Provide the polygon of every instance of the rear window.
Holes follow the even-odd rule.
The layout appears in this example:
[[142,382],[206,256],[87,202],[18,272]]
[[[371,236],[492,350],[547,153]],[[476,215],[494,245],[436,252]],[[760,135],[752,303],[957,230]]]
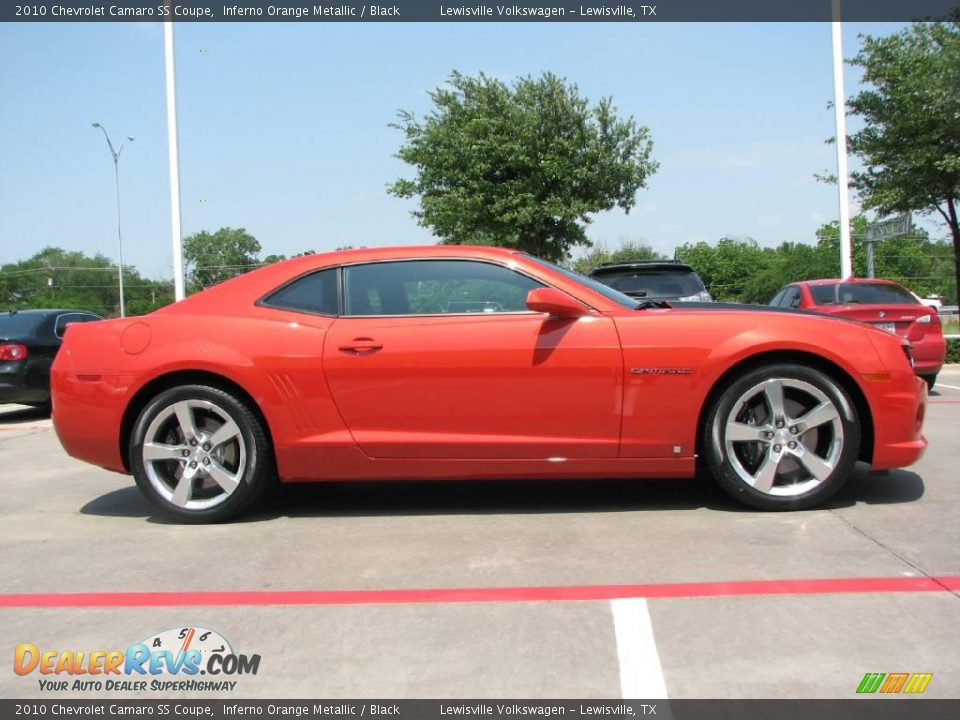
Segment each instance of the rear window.
[[0,316],[0,336],[22,335],[32,333],[43,319],[42,315],[35,314],[15,313],[13,314],[5,313]]
[[280,288],[264,300],[262,304],[272,307],[291,311],[334,316],[339,314],[339,286],[336,267],[309,274],[299,278]]
[[908,304],[915,305],[920,303],[913,295],[899,285],[883,283],[833,283],[827,284],[810,286],[810,291],[815,305],[852,304]]
[[665,269],[631,270],[621,272],[597,274],[597,278],[614,289],[630,295],[642,295],[650,297],[667,296],[684,297],[703,292],[705,288],[699,277],[694,272],[679,270]]

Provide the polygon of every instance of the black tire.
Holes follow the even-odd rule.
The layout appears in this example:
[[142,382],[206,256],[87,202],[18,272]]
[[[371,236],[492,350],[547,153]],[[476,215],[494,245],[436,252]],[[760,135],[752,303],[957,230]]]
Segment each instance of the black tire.
[[[220,522],[234,517],[256,505],[276,478],[274,457],[265,426],[244,400],[219,388],[202,385],[187,385],[169,389],[157,395],[142,410],[134,426],[129,447],[130,467],[140,490],[157,509],[165,515],[182,523],[196,524]],[[149,440],[152,449],[159,448],[179,456],[144,458],[144,446]],[[231,437],[213,447],[203,439],[215,440],[216,430],[227,430]],[[195,431],[192,438],[184,431],[180,413],[185,409]],[[183,486],[189,488],[180,494],[180,484],[189,466],[194,474]],[[220,486],[223,480],[229,480],[230,489]],[[185,452],[192,453],[187,459],[178,457]]]
[[926,382],[928,388],[928,392],[933,391],[935,386],[938,374],[934,373],[935,374],[927,374],[919,376]]
[[27,403],[28,406],[33,408],[39,411],[45,416],[50,416],[52,412],[52,401],[48,399],[46,401],[38,403]]
[[[816,369],[796,364],[777,364],[759,367],[745,372],[730,383],[712,401],[705,418],[702,443],[707,464],[720,486],[733,497],[746,505],[763,510],[798,510],[821,504],[841,488],[851,473],[858,457],[861,433],[855,405],[841,385],[828,375]],[[770,415],[771,396],[776,397],[778,384],[783,414]],[[816,416],[806,414],[815,407],[820,409]],[[752,440],[754,431],[761,440]],[[776,426],[779,417],[783,427]]]

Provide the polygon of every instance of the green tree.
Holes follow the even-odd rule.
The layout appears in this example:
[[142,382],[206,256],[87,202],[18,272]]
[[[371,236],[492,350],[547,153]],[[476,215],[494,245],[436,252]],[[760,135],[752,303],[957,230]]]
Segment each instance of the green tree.
[[[89,256],[79,251],[69,251],[56,247],[47,247],[29,258],[0,266],[0,310],[53,307],[86,310],[108,317],[119,314],[119,292],[116,267],[109,258],[100,254]],[[128,314],[144,314],[173,301],[173,291],[170,281],[145,280],[133,266],[125,265],[124,270],[125,301]]]
[[750,238],[743,239],[724,237],[714,246],[702,241],[695,244],[685,244],[676,250],[675,257],[694,268],[700,276],[707,288],[716,299],[721,300],[743,302],[766,302],[769,298],[758,297],[756,289],[751,286],[751,281],[755,274],[765,272],[768,256],[758,245],[756,241]]
[[636,193],[659,166],[651,159],[652,145],[647,127],[638,126],[632,117],[621,121],[609,97],[592,106],[579,93],[577,86],[550,73],[518,79],[511,86],[483,74],[473,78],[454,72],[445,86],[430,93],[435,109],[421,121],[408,111],[399,111],[399,122],[392,126],[404,132],[406,139],[397,156],[418,170],[416,179],[399,179],[387,191],[401,198],[419,198],[420,208],[412,214],[446,244],[487,244],[518,248],[552,261],[565,260],[574,246],[590,244],[584,232],[592,214],[619,206],[627,212],[635,203]]
[[960,34],[960,22],[945,23],[917,23],[899,33],[884,37],[863,36],[860,52],[850,63],[863,69],[863,82],[870,86],[848,101],[850,112],[863,120],[864,128],[849,138],[850,148],[863,162],[864,170],[852,174],[853,185],[858,189],[865,208],[874,209],[882,215],[898,212],[923,211],[940,213],[950,231],[954,252],[954,288],[960,287],[960,224],[957,205],[960,200]]
[[[270,254],[263,258],[259,263],[261,265],[267,265],[282,261],[287,260],[288,256],[281,254]],[[311,255],[315,254],[315,250],[306,250],[290,256],[291,258]]]
[[213,233],[202,231],[185,238],[183,242],[183,254],[188,287],[193,292],[213,285],[247,271],[260,264],[259,255],[261,247],[259,242],[242,228],[223,227]]

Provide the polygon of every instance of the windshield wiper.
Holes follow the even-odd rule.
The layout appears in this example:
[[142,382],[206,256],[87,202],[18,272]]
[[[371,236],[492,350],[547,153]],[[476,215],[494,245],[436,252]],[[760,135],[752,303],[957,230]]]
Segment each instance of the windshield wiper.
[[634,309],[637,310],[659,308],[669,308],[673,307],[668,301],[660,301],[648,299],[638,301],[638,302]]

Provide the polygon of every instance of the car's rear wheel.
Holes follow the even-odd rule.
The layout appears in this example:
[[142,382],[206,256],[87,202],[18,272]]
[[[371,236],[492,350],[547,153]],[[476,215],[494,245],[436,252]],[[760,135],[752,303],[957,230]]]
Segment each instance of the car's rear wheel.
[[933,390],[935,386],[938,374],[934,373],[932,374],[927,374],[919,376],[926,382],[929,391]]
[[844,389],[832,378],[819,370],[795,364],[777,364],[754,369],[737,378],[717,397],[709,409],[704,428],[703,446],[708,464],[721,487],[738,500],[753,507],[768,510],[802,509],[822,502],[839,490],[851,473],[859,453],[860,429],[854,404]]
[[244,401],[218,388],[200,385],[190,385],[173,388],[160,393],[145,406],[135,423],[130,444],[130,462],[138,487],[161,512],[181,522],[204,523],[223,521],[253,506],[271,483],[275,475],[273,456],[263,424]]

